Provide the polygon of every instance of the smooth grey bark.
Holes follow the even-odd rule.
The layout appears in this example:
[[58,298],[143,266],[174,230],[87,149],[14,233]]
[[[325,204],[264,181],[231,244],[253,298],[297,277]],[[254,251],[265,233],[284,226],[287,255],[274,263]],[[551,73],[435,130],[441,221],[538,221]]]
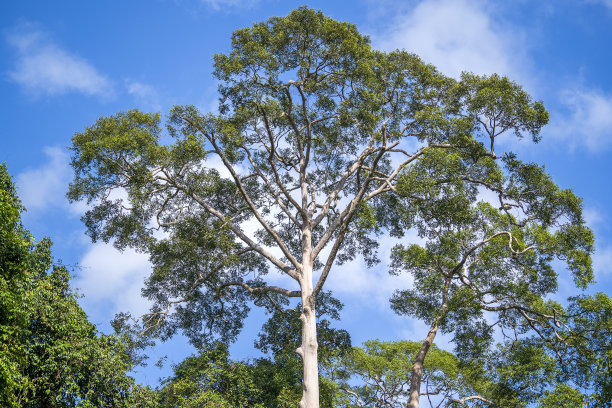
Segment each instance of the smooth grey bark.
[[[302,344],[296,351],[302,357],[303,365],[303,393],[302,398],[299,404],[300,408],[319,408],[319,386],[318,363],[318,347],[316,325],[316,317],[314,303],[312,296],[312,285],[310,285],[310,290],[303,292],[302,300],[304,305],[300,317],[302,324]],[[310,291],[310,295],[306,294]]]
[[450,276],[453,276],[450,274],[446,277],[443,295],[443,301],[438,313],[431,325],[428,333],[424,341],[415,358],[412,370],[409,394],[409,400],[406,406],[408,408],[419,408],[420,404],[420,390],[423,373],[424,362],[427,354],[433,343],[438,330],[440,321],[444,316],[448,308],[447,302],[448,300],[448,293],[451,281]]
[[435,319],[431,326],[427,336],[417,354],[413,366],[410,384],[409,398],[410,397],[407,407],[412,408],[419,408],[420,400],[420,389],[423,372],[423,369],[425,358],[432,344],[437,332],[439,325],[440,316]]
[[[318,350],[315,306],[316,308],[316,295],[313,289],[313,282],[312,235],[310,225],[303,227],[302,236],[302,265],[301,276],[299,281],[301,290],[302,310],[300,317],[302,325],[302,343],[296,351],[302,358],[303,366],[303,393],[302,398],[299,404],[299,408],[319,408],[319,402]],[[307,203],[306,196],[307,189],[303,185],[303,197],[304,203]]]

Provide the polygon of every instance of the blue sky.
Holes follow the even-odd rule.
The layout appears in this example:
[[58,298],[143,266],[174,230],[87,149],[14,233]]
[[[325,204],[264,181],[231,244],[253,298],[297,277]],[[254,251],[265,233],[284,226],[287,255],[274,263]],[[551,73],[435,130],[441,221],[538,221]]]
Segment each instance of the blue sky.
[[[54,255],[74,270],[73,284],[84,295],[80,304],[102,331],[109,331],[108,321],[119,311],[144,312],[147,304],[138,294],[149,267],[146,256],[129,251],[120,254],[110,245],[90,243],[79,219],[85,208],[80,204],[69,204],[64,197],[71,174],[68,148],[72,136],[101,117],[132,108],[165,113],[175,104],[193,104],[208,112],[216,107],[216,84],[212,77],[212,54],[228,50],[232,31],[275,15],[284,15],[304,2],[272,0],[141,0],[105,2],[55,2],[33,1],[3,2],[0,6],[0,162],[6,163],[17,184],[22,200],[28,209],[23,221],[36,237],[49,236],[54,242]],[[369,35],[375,48],[386,50],[402,48],[419,55],[448,75],[457,77],[462,70],[482,74],[503,73],[524,86],[537,99],[542,99],[552,116],[539,144],[516,142],[507,146],[526,160],[544,164],[560,186],[573,189],[584,201],[587,219],[597,238],[595,262],[597,284],[588,290],[612,293],[612,161],[612,0],[498,1],[437,0],[403,1],[381,0],[327,0],[306,3],[336,19],[355,23],[362,33]],[[406,278],[388,277],[385,262],[370,271],[358,262],[335,269],[326,285],[346,304],[339,326],[348,329],[356,345],[369,338],[416,340],[425,337],[424,324],[392,314],[387,301],[393,290],[410,284]],[[256,312],[248,320],[243,334],[231,351],[236,358],[258,356],[251,343],[263,316]],[[178,339],[151,352],[153,361],[167,353],[171,363],[193,352],[183,339]],[[139,381],[153,384],[169,370],[151,366],[136,373]],[[558,296],[559,300],[577,293],[562,272]],[[385,257],[394,242],[382,240],[381,255]]]

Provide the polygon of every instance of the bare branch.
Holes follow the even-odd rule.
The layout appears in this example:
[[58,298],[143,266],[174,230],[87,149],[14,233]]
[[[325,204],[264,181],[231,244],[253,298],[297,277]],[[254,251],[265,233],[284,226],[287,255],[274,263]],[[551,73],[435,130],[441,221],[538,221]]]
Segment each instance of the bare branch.
[[478,395],[474,395],[474,396],[465,397],[460,399],[451,399],[447,402],[446,407],[450,407],[452,403],[458,403],[462,405],[467,405],[467,402],[471,400],[479,400],[485,402],[489,404],[493,404],[493,401],[487,399],[483,397]]
[[[324,218],[330,206],[335,200],[339,193],[345,186],[348,179],[351,175],[358,171],[365,160],[368,156],[376,151],[372,146],[374,144],[372,139],[364,150],[363,150],[358,159],[354,161],[350,168],[341,176],[339,181],[336,184],[336,188],[330,192],[326,200],[321,207],[321,211],[317,217],[312,222],[312,228],[317,227]],[[313,215],[313,209],[310,215]]]
[[[297,226],[301,228],[302,223],[298,221],[281,199],[279,193],[275,190],[270,182],[256,165],[249,150],[243,147],[243,149],[247,155],[247,157],[253,168],[257,174],[262,180],[268,189],[270,193],[275,199],[277,203],[282,210]],[[285,196],[291,196],[282,185],[278,179],[277,183],[283,191]],[[298,205],[293,199],[290,200],[294,205]],[[301,212],[300,206],[296,208]]]

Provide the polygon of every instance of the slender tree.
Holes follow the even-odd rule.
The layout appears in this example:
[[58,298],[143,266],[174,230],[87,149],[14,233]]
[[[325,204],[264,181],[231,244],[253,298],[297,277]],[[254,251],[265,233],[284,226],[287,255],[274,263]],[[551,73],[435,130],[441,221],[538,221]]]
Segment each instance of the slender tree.
[[[408,198],[411,226],[416,227],[426,244],[398,245],[393,251],[393,273],[408,271],[414,278],[413,288],[396,292],[390,302],[397,313],[411,315],[424,320],[431,325],[412,368],[409,408],[418,408],[424,361],[439,329],[453,334],[458,356],[469,359],[484,355],[491,342],[494,327],[500,329],[503,335],[518,340],[528,331],[550,339],[550,333],[561,335],[566,318],[563,308],[556,303],[544,300],[557,289],[557,274],[551,265],[556,260],[564,261],[571,272],[578,287],[585,288],[593,279],[590,255],[593,249],[593,234],[584,224],[580,199],[570,191],[559,189],[540,166],[518,161],[515,155],[506,153],[500,158],[492,156],[475,161],[447,151],[426,154],[417,165],[402,175],[397,190]],[[445,182],[441,183],[431,177],[431,168],[449,169]],[[489,202],[483,199],[483,192],[490,192],[495,201]],[[491,110],[498,119],[504,117]]]
[[[151,312],[143,321],[148,330],[165,337],[182,327],[195,343],[205,342],[217,335],[230,339],[238,333],[250,301],[269,307],[282,305],[285,297],[300,299],[301,345],[296,349],[303,362],[303,394],[300,407],[319,407],[316,318],[317,299],[335,263],[351,260],[359,253],[370,263],[376,262],[376,242],[370,233],[378,226],[373,204],[395,191],[400,175],[435,151],[459,151],[468,157],[495,157],[494,140],[505,129],[535,137],[549,118],[541,103],[532,101],[518,86],[491,87],[484,78],[470,77],[460,83],[444,76],[412,54],[402,51],[384,53],[372,50],[367,39],[353,25],[332,20],[321,13],[302,7],[290,13],[233,33],[230,53],[215,55],[215,75],[220,84],[221,101],[218,115],[200,113],[194,106],[177,106],[171,111],[167,128],[174,141],[163,145],[159,115],[131,111],[100,119],[73,139],[73,166],[76,174],[68,196],[73,200],[86,200],[92,207],[84,218],[92,239],[112,240],[119,249],[131,245],[150,254],[155,268],[143,292],[156,302]],[[505,109],[501,127],[494,125],[486,135],[487,124],[479,124],[483,102],[470,95],[511,101]],[[292,280],[293,286],[281,287],[264,278],[270,267]],[[396,219],[402,216],[391,206],[386,217]]]

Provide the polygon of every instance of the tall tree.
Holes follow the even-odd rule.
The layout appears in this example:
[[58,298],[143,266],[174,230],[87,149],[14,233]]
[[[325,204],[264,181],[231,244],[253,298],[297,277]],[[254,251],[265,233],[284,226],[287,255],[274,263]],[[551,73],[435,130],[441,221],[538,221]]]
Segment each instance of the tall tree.
[[126,344],[116,337],[98,333],[78,304],[76,294],[70,289],[68,271],[60,265],[53,265],[51,254],[51,240],[44,239],[37,243],[21,223],[20,215],[23,210],[6,167],[1,164],[0,169],[0,404],[4,407],[23,407],[27,408],[66,407],[119,406],[126,402],[133,380],[126,374],[132,366]]
[[[584,224],[581,200],[570,191],[558,188],[540,166],[519,161],[514,154],[507,153],[502,156],[483,156],[476,160],[447,151],[426,153],[420,162],[402,175],[397,190],[407,201],[407,224],[417,229],[425,244],[398,245],[393,251],[393,273],[408,271],[414,278],[413,288],[396,292],[391,301],[396,312],[417,317],[429,323],[430,328],[413,365],[410,402],[408,407],[419,407],[419,392],[424,361],[439,329],[453,334],[458,355],[468,359],[483,355],[490,344],[494,328],[518,340],[525,332],[531,330],[544,336],[547,329],[559,335],[564,312],[559,304],[544,300],[557,289],[557,274],[552,266],[555,260],[564,261],[571,272],[578,287],[585,288],[593,279],[590,255],[593,249],[593,234]],[[497,101],[487,96],[481,108],[485,115],[480,121],[486,124],[497,122],[503,132],[503,123],[510,123],[505,116],[511,101]],[[511,84],[503,79],[493,77],[480,82],[478,92],[488,95],[491,88],[510,88]],[[445,182],[441,183],[436,179],[440,172],[446,172]],[[431,168],[439,168],[438,173],[432,178]],[[496,202],[484,200],[487,196],[493,197]],[[467,93],[470,100],[478,98]],[[463,76],[471,82],[471,76]]]
[[[168,129],[174,142],[162,145],[159,115],[131,111],[100,119],[73,139],[74,180],[68,196],[73,200],[86,199],[93,207],[84,218],[92,239],[114,240],[116,247],[134,246],[150,254],[155,268],[144,291],[156,304],[144,321],[148,329],[166,337],[182,327],[196,344],[218,335],[231,339],[237,334],[250,301],[270,307],[285,297],[300,299],[301,345],[296,349],[303,362],[303,394],[300,407],[319,407],[316,319],[316,301],[335,263],[351,260],[359,253],[370,263],[376,262],[376,242],[369,233],[377,224],[371,204],[396,189],[399,175],[435,151],[458,150],[474,157],[496,157],[492,144],[502,129],[493,126],[483,145],[477,113],[483,104],[464,96],[483,80],[475,76],[459,84],[405,51],[383,53],[371,49],[368,38],[360,34],[353,25],[332,20],[321,13],[302,7],[288,14],[234,32],[230,53],[215,55],[215,75],[220,84],[221,101],[218,115],[200,113],[194,106],[177,106],[171,111]],[[537,136],[548,115],[540,103],[532,101],[517,85],[506,89],[489,88],[487,97],[513,100],[503,119],[504,129]],[[280,287],[263,279],[271,266],[295,282],[292,287]]]

